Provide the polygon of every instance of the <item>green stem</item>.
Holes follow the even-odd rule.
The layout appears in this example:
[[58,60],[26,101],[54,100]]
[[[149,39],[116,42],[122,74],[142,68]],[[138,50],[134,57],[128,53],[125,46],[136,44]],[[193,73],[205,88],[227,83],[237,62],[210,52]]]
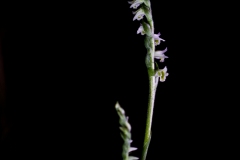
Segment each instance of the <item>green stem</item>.
[[[148,69],[149,77],[149,94],[148,105],[147,114],[146,127],[144,141],[143,152],[142,156],[142,160],[145,160],[147,155],[148,148],[150,143],[151,135],[151,131],[152,121],[154,105],[155,97],[155,86],[156,88],[155,76],[153,75],[152,74],[151,70],[154,71],[154,57],[155,47],[154,38],[152,38],[151,43],[151,49],[150,53],[151,53],[150,57],[151,69]],[[154,28],[153,21],[152,19],[149,23],[152,30],[153,35],[154,33]]]

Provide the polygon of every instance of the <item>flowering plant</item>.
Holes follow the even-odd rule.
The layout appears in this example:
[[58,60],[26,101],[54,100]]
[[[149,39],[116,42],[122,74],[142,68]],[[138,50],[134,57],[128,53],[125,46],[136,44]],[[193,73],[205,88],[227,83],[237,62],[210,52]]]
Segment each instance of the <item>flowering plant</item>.
[[[154,25],[152,17],[152,13],[150,0],[135,0],[128,2],[131,6],[129,7],[137,10],[133,12],[134,16],[133,21],[137,20],[140,21],[141,19],[140,25],[137,31],[137,34],[145,35],[144,45],[145,45],[147,52],[145,61],[148,72],[149,80],[149,94],[146,127],[145,134],[142,157],[141,156],[142,160],[145,160],[150,142],[151,136],[151,129],[153,112],[155,97],[156,89],[159,81],[164,82],[169,74],[167,73],[167,69],[166,65],[163,69],[159,69],[154,59],[160,59],[160,62],[164,62],[164,58],[169,58],[164,53],[167,52],[167,48],[163,50],[155,50],[156,46],[160,45],[161,41],[165,41],[164,39],[160,38],[161,34],[160,33],[156,34],[154,32]],[[136,148],[130,148],[131,138],[131,134],[130,132],[131,128],[128,122],[128,118],[125,118],[124,111],[117,102],[115,107],[120,117],[120,123],[121,127],[120,128],[122,132],[122,137],[124,140],[123,150],[122,155],[124,160],[128,160],[139,159],[135,157],[132,157],[128,155],[130,151],[136,150]],[[157,69],[155,69],[155,64],[156,66]],[[145,21],[144,19],[145,16]]]

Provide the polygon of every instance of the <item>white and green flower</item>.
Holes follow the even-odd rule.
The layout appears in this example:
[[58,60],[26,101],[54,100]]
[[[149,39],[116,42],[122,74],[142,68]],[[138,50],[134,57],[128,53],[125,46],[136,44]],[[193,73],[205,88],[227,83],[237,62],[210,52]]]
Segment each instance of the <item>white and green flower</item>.
[[144,36],[145,32],[142,25],[141,24],[137,31],[137,34],[141,33],[142,36],[143,34]]
[[134,19],[133,17],[133,21],[137,19],[137,20],[141,20],[145,15],[145,14],[144,10],[140,8],[141,9],[139,9],[136,11],[132,13],[135,14]]
[[155,46],[160,45],[161,40],[162,41],[166,41],[158,36],[162,35],[160,33],[160,32],[157,34],[153,34],[152,37],[154,38]]
[[[141,35],[145,35],[146,34],[146,30],[145,32],[143,25],[141,23],[140,26],[137,31],[137,34],[141,33]],[[148,25],[147,25],[149,29],[150,31],[150,26]],[[147,32],[148,32],[148,31],[147,30]]]
[[141,5],[144,1],[145,0],[134,0],[130,2],[127,3],[131,4],[130,8],[137,9],[137,7]]
[[165,56],[164,53],[167,52],[167,48],[163,50],[161,50],[155,51],[154,56],[154,58],[159,59],[160,59],[160,62],[164,62],[164,59],[169,57],[167,56]]
[[156,76],[160,78],[160,82],[164,82],[165,81],[167,76],[170,74],[168,73],[167,72],[167,68],[165,65],[164,69],[161,69],[157,71],[155,76]]

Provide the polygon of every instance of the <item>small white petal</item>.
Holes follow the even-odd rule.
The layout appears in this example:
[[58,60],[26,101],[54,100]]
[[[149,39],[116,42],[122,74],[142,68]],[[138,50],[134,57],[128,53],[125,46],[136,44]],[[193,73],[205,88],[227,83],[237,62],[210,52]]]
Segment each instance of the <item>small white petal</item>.
[[134,3],[129,7],[135,9],[141,4],[137,3]]
[[128,160],[138,160],[139,158],[131,156],[130,156]]
[[163,53],[167,52],[168,48],[167,50],[167,46],[163,51]]
[[159,38],[161,34],[160,35],[160,31],[159,33],[154,35],[158,38]]
[[161,34],[160,35],[160,31],[158,34],[153,34],[152,36],[153,38],[158,39]]
[[137,33],[137,34],[141,33],[142,35],[143,31],[143,26],[142,25],[138,28]]
[[143,2],[141,0],[137,0],[133,3],[132,4],[130,7],[131,8],[137,9],[137,7],[141,5]]
[[167,67],[165,66],[163,70],[166,74],[167,71]]
[[134,147],[131,147],[128,152],[134,151],[138,149]]

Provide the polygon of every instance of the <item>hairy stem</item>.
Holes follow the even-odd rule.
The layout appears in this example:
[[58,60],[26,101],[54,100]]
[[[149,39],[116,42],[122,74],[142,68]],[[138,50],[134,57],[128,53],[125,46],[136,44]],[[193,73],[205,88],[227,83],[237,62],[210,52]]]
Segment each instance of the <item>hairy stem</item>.
[[[146,125],[144,141],[143,152],[142,156],[142,160],[145,160],[147,155],[148,147],[150,142],[151,136],[151,131],[152,121],[154,105],[155,97],[155,88],[156,86],[155,77],[156,76],[152,75],[152,70],[153,72],[155,68],[154,65],[154,57],[155,47],[154,38],[152,38],[151,41],[151,49],[149,49],[150,57],[151,68],[148,68],[149,82],[149,96],[148,103],[147,116]],[[154,26],[152,18],[149,22],[151,29],[153,35],[154,33]]]

